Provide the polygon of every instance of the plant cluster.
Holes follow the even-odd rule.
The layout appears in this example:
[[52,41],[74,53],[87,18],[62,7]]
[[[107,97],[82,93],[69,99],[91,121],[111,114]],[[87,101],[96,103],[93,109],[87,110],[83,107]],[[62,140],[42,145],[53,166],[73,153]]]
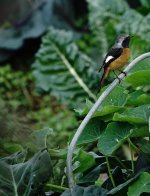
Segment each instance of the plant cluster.
[[[26,143],[22,148],[28,148],[28,154],[24,151],[0,159],[0,163],[1,167],[0,176],[3,176],[2,184],[0,192],[4,195],[45,195],[81,196],[114,195],[132,196],[145,195],[150,193],[150,132],[149,128],[150,106],[150,60],[146,59],[135,66],[130,73],[107,97],[87,125],[78,141],[73,158],[73,175],[76,185],[73,189],[72,195],[68,187],[66,172],[66,168],[67,146],[71,139],[65,137],[66,148],[62,149],[58,147],[51,149],[51,138],[56,139],[52,136],[55,129],[46,128],[33,132]],[[75,115],[80,123],[91,108],[96,100],[106,88],[108,83],[113,80],[114,75],[110,75],[104,86],[97,95],[95,90],[101,75],[97,72],[99,65],[110,45],[114,42],[114,38],[119,34],[126,33],[134,35],[131,45],[131,60],[142,53],[147,52],[150,48],[149,40],[150,36],[149,14],[150,8],[148,1],[141,0],[141,5],[138,10],[130,8],[127,2],[123,0],[105,0],[87,0],[88,8],[88,17],[90,29],[83,35],[64,30],[57,29],[50,27],[46,35],[43,36],[42,43],[40,48],[36,55],[33,67],[33,73],[37,89],[41,96],[45,95],[55,97],[63,104],[63,108],[57,108],[64,112],[66,108],[72,109],[75,108]],[[72,121],[71,114],[69,110],[68,113],[64,118],[64,129],[72,129],[72,135],[77,121]],[[44,118],[37,117],[39,113],[33,114],[41,123],[46,122]],[[57,122],[53,121],[59,126],[62,122],[61,116]],[[61,136],[61,125],[58,132]],[[66,121],[71,121],[72,127],[70,124]],[[33,157],[33,153],[37,152]],[[90,41],[86,38],[89,37]]]

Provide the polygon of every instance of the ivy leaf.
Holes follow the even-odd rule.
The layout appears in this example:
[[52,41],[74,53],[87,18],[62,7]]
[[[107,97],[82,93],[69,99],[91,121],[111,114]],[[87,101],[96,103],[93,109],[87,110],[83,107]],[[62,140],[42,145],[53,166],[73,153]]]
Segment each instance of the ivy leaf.
[[121,146],[124,141],[128,139],[132,132],[131,130],[132,126],[128,124],[120,123],[114,123],[115,122],[108,124],[108,125],[104,133],[102,133],[99,139],[98,144],[98,150],[103,154],[107,156],[108,155],[110,155]]
[[141,106],[133,108],[129,108],[122,113],[121,114],[117,113],[114,114],[113,120],[115,121],[119,121],[132,123],[139,124],[146,124],[148,123],[148,119],[150,115],[150,112],[149,105],[141,105]]
[[58,30],[51,27],[48,32],[43,38],[41,47],[38,52],[36,56],[36,60],[33,66],[34,70],[33,74],[34,74],[36,81],[37,87],[50,94],[57,97],[59,100],[65,104],[69,104],[74,105],[74,104],[79,105],[84,101],[87,96],[92,97],[95,101],[96,99],[95,95],[91,91],[92,87],[94,89],[97,82],[99,80],[98,75],[99,75],[96,69],[96,64],[87,56],[81,52],[79,50],[77,46],[74,42],[74,36],[72,32],[63,30]]
[[143,193],[150,193],[150,174],[146,172],[143,172],[136,181],[131,184],[128,189],[128,196],[139,196]]
[[0,169],[1,167],[0,174],[0,189],[1,195],[17,196],[17,195],[21,196],[26,195],[36,195],[42,192],[43,186],[44,183],[49,180],[49,178],[52,174],[51,162],[50,157],[47,151],[43,150],[34,155],[34,157],[26,162],[22,163],[14,164],[15,165],[8,164],[4,161],[0,161]]

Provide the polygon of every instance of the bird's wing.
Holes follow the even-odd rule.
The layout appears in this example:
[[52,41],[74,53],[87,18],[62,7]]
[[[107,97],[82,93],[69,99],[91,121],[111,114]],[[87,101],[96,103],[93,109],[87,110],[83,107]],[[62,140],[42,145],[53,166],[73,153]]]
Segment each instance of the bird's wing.
[[100,69],[99,68],[99,72],[100,72],[102,68],[106,68],[107,66],[121,55],[123,51],[123,48],[119,47],[118,48],[112,47],[108,52],[105,58],[104,59],[103,63]]

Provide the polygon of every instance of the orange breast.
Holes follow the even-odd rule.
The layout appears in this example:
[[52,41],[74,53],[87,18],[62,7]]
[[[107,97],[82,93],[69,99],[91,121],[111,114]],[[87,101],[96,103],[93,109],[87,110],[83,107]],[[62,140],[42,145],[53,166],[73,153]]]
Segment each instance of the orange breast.
[[110,69],[110,70],[114,70],[122,68],[128,61],[130,56],[130,49],[129,48],[125,48],[124,50],[123,48],[123,52],[121,56],[114,61],[109,65]]

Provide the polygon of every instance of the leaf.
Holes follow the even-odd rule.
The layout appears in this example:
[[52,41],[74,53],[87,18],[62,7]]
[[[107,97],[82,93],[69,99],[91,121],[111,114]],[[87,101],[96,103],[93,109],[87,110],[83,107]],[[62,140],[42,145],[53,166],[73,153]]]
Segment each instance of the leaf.
[[107,192],[107,190],[103,188],[97,186],[91,185],[93,186],[83,187],[76,185],[73,189],[73,191],[71,195],[70,190],[65,191],[61,196],[106,196]]
[[142,192],[143,193],[150,193],[150,174],[145,172],[141,174],[138,179],[129,186],[128,191],[128,196],[140,196]]
[[150,8],[150,2],[147,0],[140,0],[141,3],[144,7],[149,8]]
[[128,138],[131,134],[131,126],[129,124],[119,123],[109,123],[104,133],[102,133],[99,139],[98,144],[98,149],[101,153],[105,155],[105,156],[113,154]]
[[[31,148],[32,148],[33,145],[33,148],[37,148],[39,150],[47,147],[47,143],[46,142],[48,135],[52,134],[53,130],[52,129],[47,127],[48,128],[44,128],[40,130],[36,131],[34,131],[31,135],[31,141],[29,142],[29,146],[32,145]],[[32,141],[32,144],[31,143]]]
[[81,145],[79,144],[89,143],[97,140],[101,134],[103,130],[104,126],[101,121],[97,118],[95,118],[91,120],[84,129],[77,143],[77,144]]
[[137,90],[129,94],[129,96],[127,102],[128,105],[133,105],[131,106],[135,105],[134,106],[142,105],[150,103],[150,94],[149,93],[145,93],[141,90]]
[[140,173],[139,173],[136,175],[135,176],[124,183],[121,184],[111,190],[106,194],[110,195],[119,195],[117,196],[122,195],[127,195],[128,186],[139,177]]
[[0,161],[0,169],[1,167],[0,174],[0,191],[1,195],[17,196],[32,195],[36,195],[40,194],[43,189],[43,185],[49,178],[52,174],[51,162],[50,157],[46,150],[43,150],[35,154],[33,158],[27,161],[27,162],[10,165],[3,161]]
[[24,162],[25,158],[26,158],[27,152],[26,150],[22,150],[24,151],[17,152],[11,155],[0,159],[0,161],[5,161],[6,163],[11,165],[16,164],[22,162]]
[[150,70],[140,70],[142,71],[138,71],[127,76],[125,80],[125,82],[129,83],[130,84],[134,87],[142,86],[147,85],[149,85],[150,83]]
[[80,149],[78,153],[75,157],[74,160],[74,165],[73,163],[74,169],[73,168],[74,172],[75,173],[82,173],[86,171],[86,170],[90,168],[95,164],[95,160],[93,156],[90,154],[81,149]]
[[145,142],[141,149],[142,151],[142,152],[146,153],[150,153],[150,142],[149,141],[145,141]]
[[141,105],[141,106],[133,108],[129,108],[122,113],[121,114],[117,113],[114,114],[113,120],[115,121],[119,121],[132,123],[139,124],[147,124],[148,122],[148,120],[150,113],[149,105]]
[[132,133],[131,133],[130,137],[149,137],[150,135],[150,133],[148,129],[148,126],[143,126],[145,127],[137,127],[132,129]]
[[[127,99],[128,94],[124,87],[122,86],[117,86],[105,99],[102,103],[98,109],[94,114],[93,117],[96,117],[108,115],[120,110],[125,106]],[[87,102],[86,103],[86,108],[83,109],[78,111],[80,114],[80,115],[84,115],[88,113],[88,112],[92,106],[93,104],[89,101]]]
[[33,73],[36,79],[36,83],[37,87],[48,93],[51,93],[51,95],[55,96],[61,101],[66,104],[75,104],[80,105],[84,101],[87,96],[91,97],[95,100],[96,98],[94,94],[89,90],[96,86],[95,85],[99,79],[98,76],[99,75],[95,68],[96,66],[92,60],[87,56],[79,51],[78,47],[74,42],[74,36],[72,32],[63,30],[58,30],[51,27],[48,32],[43,38],[41,47],[36,56],[36,60],[33,66],[34,70]]

